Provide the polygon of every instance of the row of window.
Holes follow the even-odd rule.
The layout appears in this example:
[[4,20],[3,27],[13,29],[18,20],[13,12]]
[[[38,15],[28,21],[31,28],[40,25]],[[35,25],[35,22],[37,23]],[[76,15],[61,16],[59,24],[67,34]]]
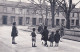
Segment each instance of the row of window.
[[[62,24],[65,25],[65,19],[61,19],[61,23],[60,24],[60,19],[56,19],[56,25],[59,26]],[[78,27],[79,23],[79,20],[76,20],[72,19],[71,21],[71,25],[75,25],[75,22]],[[3,16],[2,18],[2,22],[3,24],[7,24],[7,17],[9,16]],[[19,25],[22,25],[23,23],[23,17],[19,17],[18,20]],[[11,16],[10,20],[11,24],[16,20],[15,17],[16,16]],[[36,25],[36,23],[37,19],[36,18],[32,18],[32,25]],[[30,17],[26,17],[26,24],[30,24],[31,20],[30,22]],[[42,23],[42,18],[39,18],[39,23]],[[48,23],[49,21],[48,20],[50,19],[47,19]],[[45,21],[46,23],[46,18]],[[52,19],[51,18],[51,20],[52,20]]]
[[[7,7],[3,7],[3,12],[7,13],[10,8],[10,12],[16,14],[29,14],[27,15],[32,14],[40,14],[40,10],[32,9],[30,9],[26,8],[28,9],[18,8]],[[43,13],[45,13],[44,10]]]
[[[64,25],[65,25],[64,22],[65,24],[65,19],[61,19],[61,23],[61,24],[60,25],[60,20],[60,19],[56,19],[56,25],[59,26],[60,26],[62,24]],[[71,21],[71,25],[74,25],[79,26],[79,20],[76,20],[72,19]]]
[[80,13],[71,13],[71,17],[79,17]]
[[[41,11],[37,11],[30,9],[32,10],[28,9],[16,8],[11,8],[12,12],[12,13],[25,14],[36,14],[40,12]],[[79,13],[71,13],[71,17],[79,17]],[[3,7],[3,12],[7,12],[8,8],[7,7]],[[51,13],[48,13],[49,17]],[[26,11],[26,12],[25,13],[25,11]]]
[[[7,24],[7,20],[8,16],[4,15],[3,17],[2,15],[2,24]],[[23,23],[23,17],[19,17],[18,20],[19,25],[22,25]],[[12,25],[13,21],[14,23],[16,19],[15,20],[15,16],[11,16],[10,21]],[[30,17],[26,17],[26,24],[29,24],[30,22]],[[32,24],[35,25],[36,25],[36,18],[33,18],[32,20]],[[39,18],[39,23],[42,23],[42,18]]]
[[60,26],[62,24],[65,25],[64,22],[65,24],[65,19],[61,19],[61,24],[60,23],[60,19],[56,19],[56,26]]
[[[15,13],[20,14],[30,14],[35,13],[37,12],[33,10],[32,12],[30,9],[16,8],[8,7],[3,7],[3,12],[7,13],[10,8],[10,12],[13,13],[17,14]],[[8,8],[9,8],[9,9],[8,10]]]
[[76,20],[76,22],[73,18],[71,21],[71,25],[75,25],[75,22],[78,27],[79,25],[79,20]]

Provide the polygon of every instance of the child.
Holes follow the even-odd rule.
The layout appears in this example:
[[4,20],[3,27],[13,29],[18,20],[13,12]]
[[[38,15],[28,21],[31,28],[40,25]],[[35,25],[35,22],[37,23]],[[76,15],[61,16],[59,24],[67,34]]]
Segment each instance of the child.
[[60,37],[59,30],[57,30],[55,35],[54,38],[55,43],[55,47],[58,47],[59,45]]
[[32,39],[32,47],[36,47],[36,39],[35,28],[33,28],[33,32],[31,33]]
[[12,28],[11,36],[12,38],[12,44],[17,44],[15,41],[15,37],[18,36],[18,32],[16,26],[16,22],[14,22]]
[[51,34],[49,38],[50,43],[50,47],[53,47],[54,37],[54,32],[51,32]]

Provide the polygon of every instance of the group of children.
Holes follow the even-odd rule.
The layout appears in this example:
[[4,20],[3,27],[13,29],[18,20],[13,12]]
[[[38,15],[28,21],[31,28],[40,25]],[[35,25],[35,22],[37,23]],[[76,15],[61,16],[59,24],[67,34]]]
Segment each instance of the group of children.
[[[50,36],[48,37],[49,32],[46,25],[44,28],[44,29],[41,27],[43,26],[39,27],[38,32],[40,32],[41,36],[42,35],[41,39],[44,40],[45,44],[44,43],[45,47],[47,45],[47,41],[51,42],[50,43],[51,48],[53,45],[54,40],[56,44],[55,45],[55,46],[59,46],[58,45],[60,38],[59,31],[58,29],[54,35],[54,32],[51,32]],[[15,41],[15,37],[18,36],[18,32],[16,26],[16,22],[14,22],[12,28],[11,36],[12,38],[12,44],[17,44]],[[36,47],[36,36],[35,29],[34,27],[32,33],[31,31],[32,41],[32,47]],[[45,38],[42,38],[43,37]]]
[[54,35],[54,32],[51,33],[48,41],[50,41],[50,46],[53,47],[53,42],[55,42],[55,47],[58,47],[59,46],[59,42],[60,38],[59,30],[58,29]]
[[[53,42],[55,42],[55,47],[58,47],[60,38],[59,30],[56,30],[56,31],[55,35],[54,32],[51,32],[50,36],[48,38],[49,43],[50,41],[50,47],[53,47]],[[35,28],[33,28],[33,32],[31,32],[32,40],[32,47],[36,47],[36,37]]]

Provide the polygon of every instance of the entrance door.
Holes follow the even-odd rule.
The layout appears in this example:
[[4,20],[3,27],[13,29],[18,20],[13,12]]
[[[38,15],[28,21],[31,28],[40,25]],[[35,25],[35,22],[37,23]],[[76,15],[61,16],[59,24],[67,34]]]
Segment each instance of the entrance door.
[[5,24],[6,26],[7,22],[7,16],[3,16],[2,19],[2,24]]
[[11,25],[14,21],[15,23],[15,16],[11,16]]
[[32,18],[32,25],[36,25],[36,18]]
[[19,25],[22,25],[22,19],[24,18],[20,17],[19,18]]

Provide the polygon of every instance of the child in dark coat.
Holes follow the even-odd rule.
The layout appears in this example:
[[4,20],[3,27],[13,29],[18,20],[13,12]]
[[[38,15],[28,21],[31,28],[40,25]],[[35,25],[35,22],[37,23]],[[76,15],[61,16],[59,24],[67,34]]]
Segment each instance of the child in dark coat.
[[32,47],[36,47],[36,39],[35,28],[33,28],[33,32],[31,33],[32,39]]
[[42,38],[45,42],[44,46],[47,46],[48,47],[47,43],[48,39],[48,36],[49,32],[46,25],[45,27],[44,25],[44,29],[42,33]]
[[54,32],[52,32],[49,38],[51,48],[52,46],[53,48],[54,36]]
[[19,35],[17,35],[18,33],[16,26],[16,22],[14,22],[12,28],[11,36],[12,38],[12,44],[17,44],[15,41],[15,37]]
[[59,30],[57,30],[55,35],[54,38],[55,43],[55,47],[58,47],[59,45],[60,37]]

